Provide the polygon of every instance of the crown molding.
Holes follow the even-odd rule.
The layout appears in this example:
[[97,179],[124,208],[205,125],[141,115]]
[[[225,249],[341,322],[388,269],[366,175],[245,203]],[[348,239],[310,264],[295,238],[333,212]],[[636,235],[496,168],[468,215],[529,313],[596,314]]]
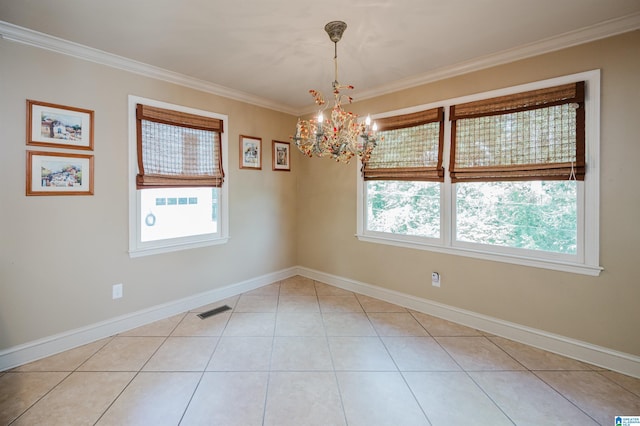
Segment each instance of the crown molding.
[[[243,92],[119,56],[5,22],[0,21],[0,38],[48,50],[160,80],[250,104],[293,115],[304,115],[314,111],[311,106],[296,108]],[[635,13],[549,38],[492,54],[486,55],[445,67],[432,70],[420,75],[391,82],[387,84],[356,93],[359,101],[391,93],[507,63],[516,61],[640,29],[640,13]]]
[[55,52],[152,78],[160,80],[254,105],[290,114],[295,115],[299,112],[289,106],[274,102],[270,100],[185,75],[109,53],[73,42],[5,22],[0,21],[0,38]]
[[358,100],[363,100],[407,89],[480,70],[556,51],[578,45],[640,29],[640,12],[619,18],[606,21],[590,26],[538,41],[495,53],[478,57],[449,66],[432,70],[420,75],[396,81],[370,89],[362,91],[357,94]]

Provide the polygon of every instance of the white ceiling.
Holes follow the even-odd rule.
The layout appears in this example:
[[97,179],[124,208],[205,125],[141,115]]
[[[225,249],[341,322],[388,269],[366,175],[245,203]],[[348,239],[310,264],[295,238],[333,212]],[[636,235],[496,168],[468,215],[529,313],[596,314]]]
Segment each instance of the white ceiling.
[[331,20],[344,20],[348,27],[338,45],[340,83],[354,85],[353,97],[358,100],[454,74],[640,28],[640,0],[327,0],[320,2],[295,0],[0,0],[0,33],[6,38],[43,45],[41,33],[176,73],[172,75],[200,83],[224,94],[291,113],[308,111],[313,102],[307,90],[313,88],[329,93],[333,76],[333,45],[324,30],[324,25]]

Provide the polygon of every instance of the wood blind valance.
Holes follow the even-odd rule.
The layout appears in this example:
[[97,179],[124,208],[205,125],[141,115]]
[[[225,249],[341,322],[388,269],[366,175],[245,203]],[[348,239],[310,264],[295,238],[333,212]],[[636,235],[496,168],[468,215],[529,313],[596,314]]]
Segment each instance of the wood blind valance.
[[138,104],[136,110],[138,174],[136,179],[137,189],[167,187],[221,187],[224,179],[224,172],[222,168],[222,158],[221,135],[223,131],[223,120]]
[[452,138],[451,142],[450,173],[452,182],[469,181],[543,180],[562,180],[567,179],[584,180],[585,168],[585,134],[584,81],[451,106],[450,113]]
[[375,120],[379,130],[378,135],[381,139],[369,158],[363,165],[363,180],[400,180],[423,181],[444,181],[444,170],[442,166],[442,158],[444,135],[444,109],[441,107],[414,113],[379,119]]

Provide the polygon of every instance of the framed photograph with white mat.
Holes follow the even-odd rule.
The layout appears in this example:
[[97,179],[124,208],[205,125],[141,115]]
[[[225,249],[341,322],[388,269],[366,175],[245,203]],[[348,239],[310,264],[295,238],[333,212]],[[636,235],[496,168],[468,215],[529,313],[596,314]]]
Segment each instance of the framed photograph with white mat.
[[93,150],[93,131],[94,111],[32,100],[27,100],[27,145],[42,146],[86,150]]
[[82,154],[50,152],[27,151],[26,178],[26,196],[49,195],[93,195],[94,187],[93,182],[94,166],[93,168],[94,156]]
[[262,167],[261,163],[262,151],[262,138],[240,135],[239,147],[240,149],[240,169],[251,169],[260,170]]
[[290,171],[290,143],[273,140],[272,143],[272,167],[275,172],[277,170],[282,171]]

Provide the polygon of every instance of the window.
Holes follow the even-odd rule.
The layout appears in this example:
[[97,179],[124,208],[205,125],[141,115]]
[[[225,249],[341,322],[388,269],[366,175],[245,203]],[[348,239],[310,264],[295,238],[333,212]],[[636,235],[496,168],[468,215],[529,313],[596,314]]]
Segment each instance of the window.
[[366,182],[367,202],[367,216],[366,221],[369,231],[440,239],[440,184],[444,179],[444,170],[442,166],[444,108],[435,108],[429,110],[408,114],[384,118],[377,121],[380,141],[363,167],[363,177]]
[[130,130],[130,256],[137,256],[223,243],[228,240],[227,209],[227,191],[228,183],[223,175],[226,164],[227,139],[224,133],[227,117],[222,115],[147,99],[129,96]]
[[[598,256],[599,148],[599,71],[593,71],[423,106],[415,109],[443,108],[445,116],[440,129],[446,141],[435,161],[449,163],[449,170],[440,178],[422,179],[389,174],[368,176],[369,163],[364,164],[362,177],[358,177],[358,237],[365,241],[384,243],[592,275],[599,274]],[[410,143],[386,129],[380,133],[386,140],[372,152],[371,160],[389,155],[387,143],[402,145],[416,156],[433,157],[436,149]],[[412,108],[375,117],[381,123],[413,114]]]

